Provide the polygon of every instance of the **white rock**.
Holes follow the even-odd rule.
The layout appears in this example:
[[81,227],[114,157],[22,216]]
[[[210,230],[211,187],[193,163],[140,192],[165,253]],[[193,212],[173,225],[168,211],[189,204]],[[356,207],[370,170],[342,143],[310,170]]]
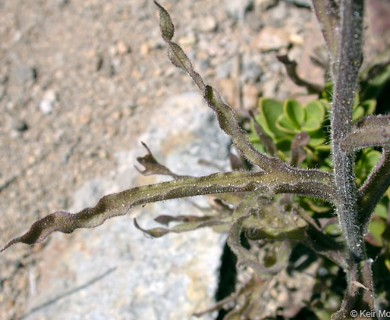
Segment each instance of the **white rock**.
[[[137,216],[141,225],[145,227],[152,225],[153,217],[162,214],[176,215],[183,214],[201,214],[186,200],[175,200],[150,205],[133,211],[129,215],[109,220],[101,226],[92,230],[81,229],[71,235],[56,234],[51,237],[51,241],[42,253],[42,259],[38,266],[41,276],[36,284],[37,292],[30,300],[31,314],[25,319],[86,319],[173,320],[190,319],[192,313],[206,308],[212,304],[217,284],[217,277],[223,245],[224,237],[208,229],[182,234],[173,234],[157,239],[150,239],[134,227],[132,217]],[[199,176],[213,173],[215,169],[199,165],[198,159],[212,161],[221,166],[228,167],[227,148],[230,139],[218,128],[215,118],[197,93],[186,93],[172,98],[162,105],[151,121],[150,126],[139,139],[147,143],[157,159],[177,173]],[[141,177],[133,167],[136,156],[146,155],[144,148],[140,145],[134,150],[117,153],[117,169],[109,175],[89,181],[75,194],[73,210],[92,205],[104,194],[121,190],[131,186],[160,181],[162,177]],[[201,319],[214,319],[207,316]]]

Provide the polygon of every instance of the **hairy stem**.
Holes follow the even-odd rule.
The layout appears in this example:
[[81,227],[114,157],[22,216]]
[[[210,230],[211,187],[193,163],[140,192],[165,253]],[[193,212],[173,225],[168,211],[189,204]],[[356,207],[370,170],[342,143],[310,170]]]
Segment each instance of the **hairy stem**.
[[334,98],[331,122],[333,143],[332,148],[336,189],[339,195],[339,201],[336,206],[339,221],[346,240],[349,257],[347,273],[347,287],[342,305],[339,311],[333,315],[332,319],[349,319],[351,310],[374,310],[374,298],[372,284],[371,262],[366,259],[364,240],[364,227],[360,224],[357,202],[357,192],[355,183],[353,151],[349,152],[342,148],[342,140],[352,132],[352,114],[355,92],[357,87],[359,70],[362,62],[362,33],[364,5],[364,0],[343,0],[340,4],[341,28],[341,36],[339,40],[339,54],[333,58],[332,65],[334,81]]
[[363,0],[345,0],[341,2],[341,30],[339,58],[332,62],[337,64],[337,69],[335,83],[335,90],[331,122],[332,128],[333,152],[333,156],[335,179],[336,187],[340,197],[340,201],[337,206],[338,217],[349,248],[352,260],[361,261],[365,259],[365,254],[362,228],[358,224],[357,196],[353,166],[353,155],[344,151],[341,146],[342,141],[352,130],[352,112],[355,92],[357,85],[359,69],[361,65],[362,57],[362,34],[363,12]]

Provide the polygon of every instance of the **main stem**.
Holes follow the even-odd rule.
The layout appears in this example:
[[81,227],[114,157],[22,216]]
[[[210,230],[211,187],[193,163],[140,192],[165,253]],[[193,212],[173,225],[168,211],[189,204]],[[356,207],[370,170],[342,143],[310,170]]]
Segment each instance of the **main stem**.
[[359,70],[362,62],[362,44],[364,0],[341,0],[340,5],[341,35],[339,41],[339,49],[338,56],[333,57],[332,65],[334,85],[334,96],[331,119],[333,147],[333,156],[335,183],[339,196],[339,202],[336,209],[343,233],[346,239],[349,257],[347,273],[347,290],[340,311],[332,318],[341,319],[348,317],[351,310],[368,309],[373,310],[374,306],[372,290],[373,290],[371,268],[371,263],[367,260],[364,242],[364,228],[359,222],[359,214],[357,204],[357,194],[354,171],[354,160],[353,153],[342,151],[341,142],[352,130],[352,116],[355,93],[357,87]]
[[348,152],[344,152],[341,147],[341,141],[352,131],[352,115],[355,93],[357,85],[359,69],[361,65],[362,57],[362,33],[363,11],[363,0],[345,0],[341,2],[341,31],[339,57],[335,57],[334,65],[334,96],[331,121],[332,129],[333,151],[333,158],[336,187],[340,197],[340,201],[337,207],[337,211],[340,223],[348,244],[352,260],[361,261],[365,259],[365,253],[362,228],[358,225],[357,194],[355,182],[353,153]]

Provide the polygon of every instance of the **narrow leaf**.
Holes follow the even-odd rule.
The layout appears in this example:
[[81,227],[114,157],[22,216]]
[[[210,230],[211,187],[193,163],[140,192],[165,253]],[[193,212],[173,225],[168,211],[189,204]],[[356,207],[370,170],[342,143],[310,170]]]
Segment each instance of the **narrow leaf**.
[[205,93],[205,99],[209,105],[216,113],[221,129],[224,131],[231,137],[234,144],[250,162],[258,166],[264,170],[270,170],[283,167],[283,163],[280,159],[268,157],[258,152],[249,141],[247,133],[242,130],[237,120],[233,110],[223,102],[216,90],[210,86],[206,86]]
[[320,25],[321,30],[323,34],[326,44],[331,55],[332,60],[335,60],[337,58],[339,51],[339,44],[338,40],[340,36],[339,34],[340,26],[340,21],[338,1],[332,0],[313,0],[312,2],[314,10]]
[[150,229],[145,229],[140,227],[136,219],[134,219],[134,224],[136,228],[149,235],[155,238],[161,237],[169,233],[180,233],[192,231],[196,230],[201,228],[210,227],[221,225],[229,225],[231,218],[229,217],[221,218],[223,217],[217,217],[211,218],[204,221],[191,221],[178,224],[171,228],[164,228],[158,227]]
[[[300,182],[300,175],[295,176],[276,173],[248,172],[231,172],[227,173],[219,173],[197,178],[182,178],[172,181],[138,187],[102,197],[95,207],[86,208],[75,214],[63,211],[55,212],[35,222],[26,233],[13,239],[0,249],[0,252],[17,243],[31,244],[42,241],[53,232],[57,231],[65,233],[70,233],[79,228],[93,228],[99,226],[107,219],[127,214],[132,207],[149,203],[178,198],[212,194],[261,190],[276,190],[277,193],[290,192],[304,194],[309,196],[318,197],[331,202],[338,197],[333,192],[332,187],[322,183],[317,183],[313,188],[313,182],[309,180]],[[313,176],[307,172],[307,178]]]
[[371,116],[367,117],[357,124],[347,136],[341,141],[341,145],[342,149],[346,152],[351,152],[360,149],[368,147],[390,147],[390,116]]
[[160,27],[163,39],[166,41],[169,41],[173,38],[174,34],[174,26],[170,17],[169,13],[156,1],[154,1],[154,2],[158,9],[160,14]]

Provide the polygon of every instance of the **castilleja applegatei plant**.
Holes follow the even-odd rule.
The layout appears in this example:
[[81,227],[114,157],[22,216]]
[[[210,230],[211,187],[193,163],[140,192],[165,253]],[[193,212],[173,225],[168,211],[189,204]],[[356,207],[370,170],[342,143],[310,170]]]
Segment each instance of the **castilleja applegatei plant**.
[[[276,157],[275,149],[261,153],[250,143],[247,133],[240,127],[234,112],[221,98],[214,88],[207,84],[195,70],[181,47],[173,41],[174,26],[168,13],[161,5],[155,2],[160,14],[160,25],[162,36],[168,47],[168,56],[172,63],[190,76],[211,109],[215,112],[221,129],[230,136],[235,147],[252,166],[252,170],[239,170],[214,174],[202,177],[181,176],[174,173],[156,160],[145,144],[148,154],[137,159],[145,168],[142,174],[161,174],[171,176],[174,180],[135,188],[104,196],[93,208],[86,208],[76,213],[57,211],[35,222],[26,233],[13,239],[4,246],[0,252],[17,243],[33,244],[42,241],[54,231],[70,233],[79,228],[93,228],[99,226],[107,219],[127,214],[132,207],[164,200],[203,195],[215,195],[221,208],[212,215],[196,216],[160,216],[156,221],[167,226],[172,222],[178,223],[171,228],[165,227],[144,230],[134,221],[137,227],[153,237],[159,237],[171,232],[178,233],[205,227],[223,227],[228,233],[228,244],[240,263],[249,267],[260,274],[271,275],[278,272],[278,267],[268,268],[261,264],[251,252],[240,243],[243,235],[252,240],[264,239],[283,240],[302,243],[345,270],[347,282],[344,298],[339,309],[331,318],[340,319],[349,318],[352,310],[376,311],[372,271],[372,260],[367,257],[364,240],[374,208],[390,185],[390,116],[371,115],[354,124],[352,120],[352,110],[362,58],[364,0],[313,0],[313,7],[321,27],[330,57],[333,92],[333,100],[331,106],[331,125],[333,174],[313,169],[302,169],[297,167],[297,161],[287,163]],[[298,206],[279,194],[289,194],[320,199],[334,206],[345,241],[337,241],[325,233],[314,219]],[[367,147],[382,147],[382,157],[361,187],[356,188],[354,172],[354,152]],[[260,136],[266,146],[271,146],[266,134],[259,128]],[[298,150],[301,139],[307,139],[301,135],[296,138],[292,147]]]

